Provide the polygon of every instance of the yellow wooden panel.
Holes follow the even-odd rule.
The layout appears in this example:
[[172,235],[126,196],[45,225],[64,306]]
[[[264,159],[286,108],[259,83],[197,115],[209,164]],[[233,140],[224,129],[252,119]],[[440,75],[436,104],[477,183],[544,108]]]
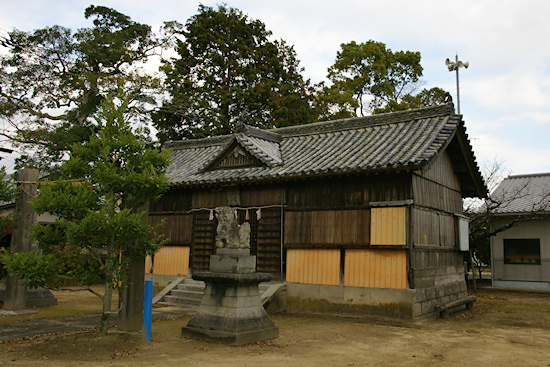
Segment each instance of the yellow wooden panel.
[[[165,246],[160,249],[160,251],[154,255],[153,274],[174,275],[187,275],[189,271],[189,258],[190,248],[186,246]],[[150,265],[151,261],[150,257],[146,257],[145,269],[146,273],[150,273]]]
[[406,245],[406,207],[386,207],[384,208],[371,208],[371,245]]
[[340,249],[288,249],[287,256],[286,278],[287,282],[328,285],[338,285],[340,282]]
[[345,256],[344,275],[344,286],[378,288],[407,289],[407,279],[406,250],[359,249],[361,250],[346,250]]

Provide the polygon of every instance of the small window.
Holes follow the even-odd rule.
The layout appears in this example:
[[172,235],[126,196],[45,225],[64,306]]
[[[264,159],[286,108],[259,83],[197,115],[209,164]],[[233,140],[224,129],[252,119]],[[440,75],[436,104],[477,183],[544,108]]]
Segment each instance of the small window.
[[540,239],[504,239],[504,264],[514,264],[537,265],[541,265],[540,254]]

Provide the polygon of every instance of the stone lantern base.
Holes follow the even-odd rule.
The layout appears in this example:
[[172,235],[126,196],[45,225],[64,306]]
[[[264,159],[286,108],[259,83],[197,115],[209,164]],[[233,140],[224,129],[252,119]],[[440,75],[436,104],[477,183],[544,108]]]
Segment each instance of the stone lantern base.
[[235,345],[242,345],[279,337],[279,330],[270,319],[262,305],[258,287],[259,283],[271,280],[271,274],[255,272],[256,257],[250,255],[249,250],[237,249],[218,249],[217,254],[211,256],[209,272],[198,272],[193,275],[193,279],[204,281],[206,285],[205,291],[201,304],[196,313],[182,330],[183,334],[195,337],[204,338]]

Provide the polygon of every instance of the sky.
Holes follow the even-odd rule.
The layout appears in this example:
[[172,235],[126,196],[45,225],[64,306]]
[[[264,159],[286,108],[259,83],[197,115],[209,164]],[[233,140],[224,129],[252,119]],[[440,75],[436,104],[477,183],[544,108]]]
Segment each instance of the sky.
[[[227,5],[241,10],[251,18],[261,20],[273,34],[272,39],[282,39],[294,47],[303,68],[305,77],[315,83],[326,81],[327,70],[333,63],[342,43],[374,41],[382,42],[393,51],[418,51],[422,54],[423,88],[440,87],[452,93],[456,108],[456,71],[449,72],[445,65],[446,58],[469,61],[469,68],[459,70],[460,88],[460,107],[479,167],[491,167],[495,161],[501,163],[504,175],[550,172],[550,14],[550,1],[544,0],[418,0],[331,0],[225,0]],[[196,13],[200,3],[214,7],[222,1],[168,0],[147,1],[141,0],[1,0],[0,5],[0,30],[11,31],[14,27],[25,32],[57,24],[73,29],[91,26],[91,21],[84,18],[84,9],[91,4],[111,7],[129,16],[135,21],[147,24],[157,31],[164,21],[176,20],[182,23]],[[10,157],[0,163],[9,164]]]

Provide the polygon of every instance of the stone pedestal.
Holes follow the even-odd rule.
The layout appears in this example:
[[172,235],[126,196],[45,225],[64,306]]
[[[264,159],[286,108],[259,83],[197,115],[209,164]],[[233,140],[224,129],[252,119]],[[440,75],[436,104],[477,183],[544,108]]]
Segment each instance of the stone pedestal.
[[196,313],[182,330],[183,334],[201,338],[206,338],[235,345],[242,345],[278,337],[279,331],[267,314],[262,305],[258,287],[259,283],[271,280],[271,276],[266,273],[256,273],[255,268],[256,260],[255,256],[251,256],[248,249],[218,249],[217,254],[211,256],[210,265],[210,271],[194,273],[193,279],[206,282],[205,295]]
[[32,289],[25,289],[25,307],[15,309],[7,305],[4,307],[6,296],[6,280],[0,282],[0,306],[5,310],[18,310],[25,309],[31,307],[46,307],[58,304],[57,303],[57,300],[49,290],[44,288]]

